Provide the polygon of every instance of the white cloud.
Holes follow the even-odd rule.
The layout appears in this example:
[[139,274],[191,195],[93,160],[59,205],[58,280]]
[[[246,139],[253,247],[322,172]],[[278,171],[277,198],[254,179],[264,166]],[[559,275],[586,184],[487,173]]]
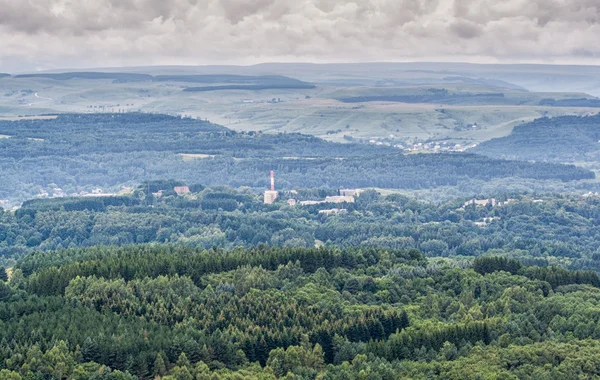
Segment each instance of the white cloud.
[[359,0],[351,1],[313,0],[0,0],[0,69],[47,67],[159,64],[249,63],[278,60],[341,61],[414,60],[429,57],[448,59],[455,57],[484,57],[501,60],[527,60],[538,61],[546,59],[584,60],[600,56],[600,46],[597,42],[600,31],[600,0]]

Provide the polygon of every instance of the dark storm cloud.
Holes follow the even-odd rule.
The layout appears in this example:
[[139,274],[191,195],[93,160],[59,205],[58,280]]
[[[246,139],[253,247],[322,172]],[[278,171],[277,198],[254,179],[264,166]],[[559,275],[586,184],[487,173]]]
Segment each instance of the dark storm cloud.
[[362,61],[416,59],[423,57],[494,57],[500,59],[524,58],[538,60],[551,57],[599,56],[600,46],[597,42],[600,32],[600,0],[366,0],[346,1],[320,0],[13,0],[0,0],[0,61],[23,60],[41,66],[174,63],[249,62],[275,60]]

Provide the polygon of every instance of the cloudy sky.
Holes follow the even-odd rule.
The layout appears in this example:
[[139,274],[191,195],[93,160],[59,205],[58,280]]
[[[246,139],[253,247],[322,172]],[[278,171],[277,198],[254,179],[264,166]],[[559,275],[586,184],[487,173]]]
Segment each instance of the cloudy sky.
[[600,0],[234,0],[0,0],[0,71],[11,72],[57,68],[173,64],[248,64],[277,61],[344,62],[441,60],[446,61],[505,62],[600,63]]

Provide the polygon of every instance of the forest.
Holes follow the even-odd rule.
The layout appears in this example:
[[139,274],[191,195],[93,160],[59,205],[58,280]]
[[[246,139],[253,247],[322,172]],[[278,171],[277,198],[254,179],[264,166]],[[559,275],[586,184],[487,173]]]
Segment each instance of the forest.
[[414,95],[382,95],[366,96],[348,97],[340,98],[339,100],[346,103],[380,102],[422,103],[445,104],[449,105],[456,104],[462,104],[466,103],[473,104],[513,104],[514,100],[510,99],[506,99],[504,93],[454,93],[444,89],[439,89],[431,88],[426,94]]
[[589,170],[571,165],[501,160],[467,153],[423,154],[406,155],[391,146],[351,143],[345,144],[329,142],[313,137],[294,133],[284,134],[270,134],[257,132],[239,133],[206,121],[163,115],[127,113],[123,114],[82,114],[61,115],[52,120],[0,121],[0,134],[8,137],[0,139],[0,166],[3,178],[0,182],[0,199],[15,204],[58,189],[71,196],[98,187],[110,191],[119,190],[122,185],[133,186],[145,181],[171,178],[207,185],[247,186],[256,189],[264,190],[269,170],[277,170],[279,188],[288,189],[299,187],[321,188],[364,187],[423,189],[466,184],[473,180],[488,181],[501,178],[512,178],[564,182],[592,179],[596,176]]
[[559,379],[593,378],[600,375],[597,364],[600,347],[597,309],[600,305],[600,277],[594,272],[524,265],[515,260],[488,256],[464,263],[448,259],[428,259],[418,251],[381,248],[270,248],[264,245],[252,249],[210,250],[173,245],[139,245],[122,247],[96,247],[33,255],[10,270],[10,277],[0,268],[0,376],[4,379],[394,379],[478,379],[482,378]]
[[[219,247],[228,250],[238,247],[272,246],[309,248],[317,245],[344,247],[377,247],[395,249],[418,249],[429,257],[449,257],[460,260],[491,254],[516,258],[523,262],[542,266],[559,265],[567,268],[597,270],[600,264],[600,251],[597,243],[600,238],[600,196],[544,195],[537,198],[524,195],[498,194],[497,201],[507,203],[500,205],[465,205],[467,198],[458,198],[441,204],[419,201],[413,197],[397,194],[382,195],[375,191],[364,191],[353,203],[288,206],[287,199],[318,200],[338,193],[329,189],[301,189],[294,192],[282,191],[278,200],[272,205],[263,205],[263,198],[248,189],[189,185],[191,193],[178,197],[172,188],[186,184],[178,181],[155,181],[140,185],[134,192],[127,196],[42,199],[27,201],[15,212],[0,212],[0,260],[12,264],[29,253],[99,245],[116,246],[144,243],[164,243],[203,248]],[[318,212],[334,208],[345,208],[348,213],[328,216]]]
[[472,152],[498,158],[555,162],[597,162],[600,158],[600,114],[590,116],[581,117],[573,116],[567,116],[551,118],[541,118],[529,123],[517,126],[513,130],[509,136],[493,139],[482,143],[471,150]]

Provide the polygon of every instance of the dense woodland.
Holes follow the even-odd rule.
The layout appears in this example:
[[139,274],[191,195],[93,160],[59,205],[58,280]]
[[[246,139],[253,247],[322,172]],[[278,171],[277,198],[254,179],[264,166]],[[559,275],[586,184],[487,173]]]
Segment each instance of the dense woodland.
[[573,272],[552,267],[529,267],[512,260],[491,257],[460,264],[447,259],[428,261],[419,251],[366,248],[266,248],[205,251],[181,246],[141,245],[118,248],[99,247],[33,255],[12,269],[10,281],[0,273],[0,374],[3,379],[317,379],[374,379],[423,378],[472,379],[486,378],[559,379],[591,378],[599,375],[600,333],[597,310],[600,305],[600,280],[595,272]]
[[435,154],[403,155],[396,148],[363,144],[339,144],[300,134],[286,134],[240,133],[203,121],[168,116],[132,113],[116,114],[61,115],[55,120],[0,121],[0,134],[10,138],[0,138],[0,169],[2,173],[0,184],[0,201],[21,202],[57,188],[69,194],[79,193],[83,189],[99,187],[109,190],[119,189],[121,185],[136,185],[146,180],[172,178],[208,185],[246,186],[264,190],[269,170],[277,170],[278,188],[287,189],[302,187],[369,187],[419,189],[464,184],[474,180],[487,181],[500,178],[511,178],[562,181],[572,181],[595,178],[594,173],[585,169],[567,165],[499,160],[471,154]]
[[[507,205],[487,206],[464,205],[466,197],[439,204],[418,201],[414,198],[396,194],[383,196],[374,191],[363,192],[354,203],[288,206],[287,199],[316,200],[338,193],[332,189],[306,189],[294,193],[284,192],[274,205],[264,205],[262,197],[247,189],[237,190],[225,187],[190,186],[191,194],[176,196],[173,186],[185,184],[177,181],[158,181],[143,184],[132,194],[119,197],[91,197],[30,200],[15,212],[0,212],[0,254],[8,263],[30,252],[103,245],[124,245],[140,243],[170,243],[185,246],[209,248],[215,246],[225,248],[266,246],[312,247],[316,244],[341,247],[370,246],[398,249],[418,249],[430,257],[472,257],[487,254],[507,255],[531,263],[542,265],[555,264],[575,269],[597,269],[600,264],[600,197],[562,196],[517,196]],[[348,210],[348,214],[327,216],[318,211],[341,207]],[[498,196],[498,201],[509,199],[509,194]],[[160,199],[151,194],[164,190]]]
[[510,135],[506,137],[493,139],[482,143],[471,151],[494,157],[512,159],[558,162],[596,162],[600,160],[600,114],[593,116],[580,117],[569,116],[550,118],[543,118],[515,127]]

